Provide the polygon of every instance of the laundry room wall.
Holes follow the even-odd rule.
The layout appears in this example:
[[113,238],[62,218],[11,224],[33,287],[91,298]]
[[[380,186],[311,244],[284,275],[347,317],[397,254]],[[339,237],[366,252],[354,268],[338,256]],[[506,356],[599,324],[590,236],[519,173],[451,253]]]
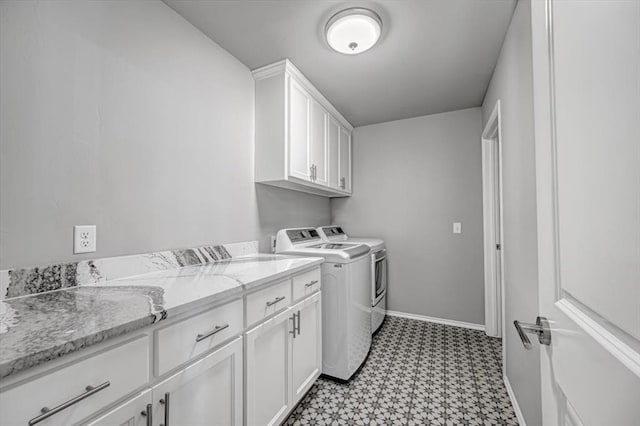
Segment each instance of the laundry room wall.
[[[462,110],[355,128],[353,136],[353,197],[332,200],[332,223],[343,225],[347,233],[353,236],[381,236],[387,243],[389,281],[388,310],[484,325],[484,302],[482,217],[481,108]],[[462,234],[452,234],[452,222],[462,222]]]
[[483,123],[487,121],[498,99],[501,103],[503,221],[505,325],[503,343],[506,347],[506,374],[527,424],[541,424],[540,356],[538,350],[525,350],[513,324],[514,319],[533,323],[538,313],[536,183],[533,92],[531,1],[519,0],[504,41],[496,67],[483,103]]
[[[269,248],[267,235],[284,226],[323,225],[331,220],[329,199],[254,184],[254,84],[250,70],[162,2],[49,2],[25,1],[0,1],[0,217],[0,269],[229,242],[260,239],[263,251]],[[79,224],[97,224],[97,253],[72,255],[72,227]]]

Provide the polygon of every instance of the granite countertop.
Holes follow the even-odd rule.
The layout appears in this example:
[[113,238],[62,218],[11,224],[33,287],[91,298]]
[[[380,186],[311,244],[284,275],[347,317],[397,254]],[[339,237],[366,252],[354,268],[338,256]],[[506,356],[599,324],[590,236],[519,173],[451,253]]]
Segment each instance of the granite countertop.
[[322,263],[323,258],[257,254],[207,264],[160,271],[114,280],[8,299],[0,301],[0,379],[17,372],[106,340],[158,322],[188,309],[197,303],[207,303],[241,294],[247,290]]

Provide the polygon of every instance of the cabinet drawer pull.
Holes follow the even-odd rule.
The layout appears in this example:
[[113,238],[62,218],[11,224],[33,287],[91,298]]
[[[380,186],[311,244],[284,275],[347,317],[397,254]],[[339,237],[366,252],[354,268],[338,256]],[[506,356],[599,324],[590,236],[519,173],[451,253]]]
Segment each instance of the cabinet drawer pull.
[[170,393],[166,392],[163,398],[159,400],[160,404],[164,405],[164,423],[161,423],[160,426],[170,426],[169,424],[170,408]]
[[89,385],[85,387],[85,392],[51,409],[47,407],[42,407],[40,415],[28,421],[28,425],[32,426],[60,412],[85,399],[110,386],[110,382],[107,381],[95,387]]
[[141,414],[144,417],[146,417],[146,426],[151,426],[153,425],[152,414],[152,404],[147,404],[146,407],[145,411],[142,411]]
[[281,301],[285,299],[287,297],[283,296],[279,296],[281,297],[277,297],[272,301],[270,301],[266,302],[266,306],[269,307],[276,304]]
[[196,342],[199,342],[206,339],[207,338],[214,335],[223,330],[229,327],[229,323],[226,323],[220,326],[215,326],[213,330],[210,331],[203,334],[198,334],[196,337]]
[[305,284],[305,287],[310,287],[318,283],[320,281],[316,280],[314,280],[310,282]]

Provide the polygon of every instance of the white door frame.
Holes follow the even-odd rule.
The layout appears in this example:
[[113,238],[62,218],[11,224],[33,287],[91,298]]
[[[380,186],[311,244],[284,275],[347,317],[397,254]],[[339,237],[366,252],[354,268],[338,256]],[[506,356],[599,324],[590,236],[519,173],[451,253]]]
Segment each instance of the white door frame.
[[[503,225],[502,168],[502,141],[500,100],[497,100],[493,110],[485,126],[481,136],[482,152],[483,198],[484,263],[485,301],[485,331],[488,336],[501,337],[504,329],[504,267],[502,242],[496,238],[496,216],[500,218],[500,225],[499,234],[502,241]],[[499,194],[494,190],[498,182]],[[497,244],[501,244],[501,250],[496,250]],[[495,207],[497,203],[499,207],[498,212]],[[500,273],[496,273],[499,264]],[[504,361],[504,346],[503,348],[503,363]],[[496,176],[496,165],[498,172]]]

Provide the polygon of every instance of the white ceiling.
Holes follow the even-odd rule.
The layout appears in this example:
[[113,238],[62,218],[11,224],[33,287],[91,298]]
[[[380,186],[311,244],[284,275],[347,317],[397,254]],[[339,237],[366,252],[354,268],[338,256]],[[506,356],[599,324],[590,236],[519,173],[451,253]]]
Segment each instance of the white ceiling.
[[[163,0],[171,7],[251,69],[288,57],[354,126],[358,126],[472,107],[481,105],[517,0],[403,0],[357,1],[301,0],[207,0]],[[348,56],[333,52],[326,43],[323,32],[324,25],[332,14],[349,6],[366,6],[378,12],[384,21],[381,41],[373,49],[360,55]]]

